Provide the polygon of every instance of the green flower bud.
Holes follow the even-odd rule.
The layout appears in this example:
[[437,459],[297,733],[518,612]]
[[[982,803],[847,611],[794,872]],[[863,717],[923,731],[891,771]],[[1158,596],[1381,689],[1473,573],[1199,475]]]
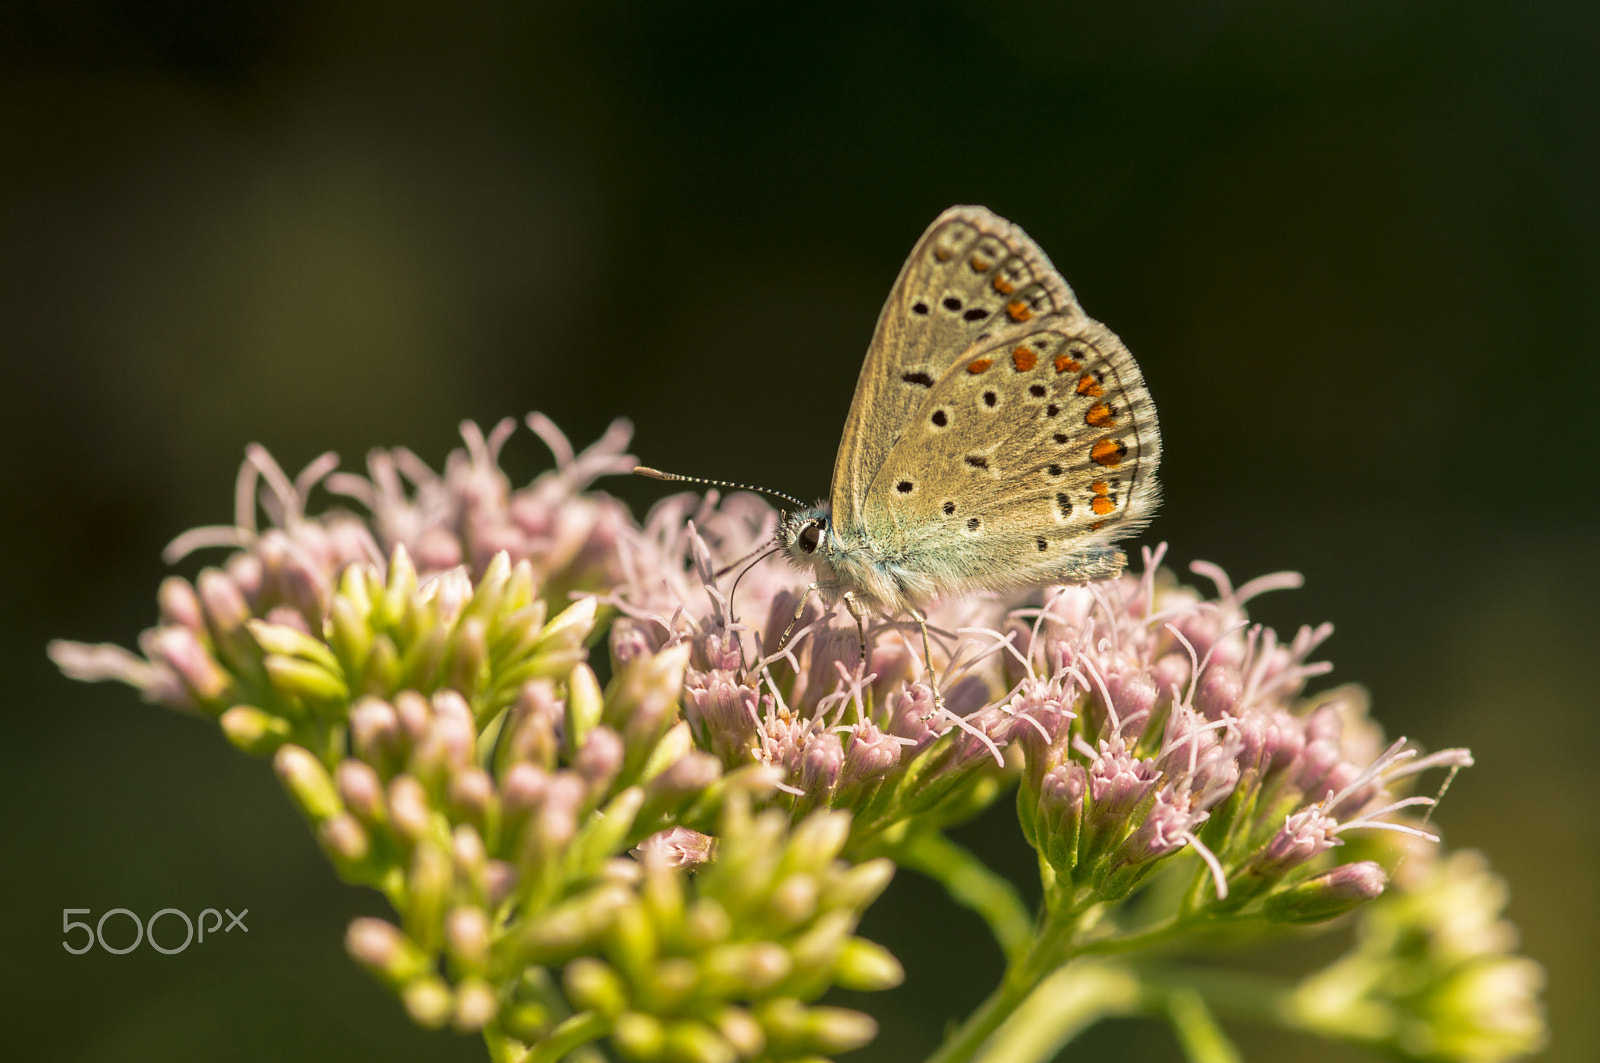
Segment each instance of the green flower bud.
[[542,635],[547,615],[546,603],[542,600],[536,600],[518,608],[504,617],[491,639],[490,654],[495,665],[502,668],[511,663],[522,661],[531,655],[533,647]]
[[877,1026],[874,1020],[861,1013],[834,1007],[808,1007],[796,998],[784,997],[764,1002],[756,1007],[755,1015],[766,1031],[771,1053],[787,1056],[810,1052],[832,1055],[861,1047],[876,1035]]
[[682,1020],[667,1024],[665,1038],[664,1057],[674,1063],[735,1063],[737,1055],[733,1047],[713,1028],[703,1023],[690,1020]]
[[623,850],[644,799],[643,789],[632,787],[623,791],[610,801],[601,813],[588,816],[568,848],[565,863],[567,874],[575,878],[595,873],[607,859]]
[[662,1058],[666,1043],[665,1030],[662,1023],[654,1017],[638,1012],[625,1012],[616,1018],[610,1039],[622,1056],[637,1063],[651,1063]]
[[730,1005],[719,1010],[714,1017],[713,1024],[724,1039],[728,1041],[742,1058],[751,1059],[763,1053],[766,1043],[765,1034],[760,1024],[744,1009]]
[[509,690],[532,678],[557,678],[565,676],[575,667],[587,659],[586,641],[594,625],[594,607],[592,599],[582,599],[546,624],[524,656],[514,660],[508,659],[502,672],[496,676],[496,687]]
[[763,994],[777,985],[790,975],[793,965],[789,952],[774,942],[739,942],[720,945],[706,950],[700,958],[701,974],[706,991],[713,995],[726,998],[745,999]]
[[434,826],[433,812],[426,790],[418,780],[408,775],[398,775],[390,782],[388,793],[388,820],[399,837],[412,845],[432,833]]
[[589,730],[600,722],[604,708],[604,696],[593,672],[585,663],[573,666],[567,677],[568,692],[566,702],[566,741],[569,754],[581,748]]
[[1266,900],[1263,910],[1270,919],[1295,923],[1315,923],[1332,919],[1376,898],[1383,893],[1388,880],[1383,868],[1375,862],[1364,861],[1340,866],[1271,895]]
[[525,762],[548,772],[557,766],[560,741],[557,736],[566,710],[556,693],[554,683],[547,679],[535,679],[523,683],[511,708],[497,755],[497,773],[501,778]]
[[369,561],[361,561],[346,566],[339,579],[336,591],[337,598],[344,599],[365,624],[374,607],[374,594],[382,591],[382,574],[376,566]]
[[790,875],[781,881],[773,891],[768,904],[768,917],[781,928],[791,929],[802,925],[814,916],[818,907],[819,886],[815,877],[804,872]]
[[725,908],[715,898],[701,896],[688,907],[684,925],[684,936],[687,947],[692,950],[701,950],[726,942],[732,931],[732,922]]
[[450,1019],[455,1010],[455,1001],[448,985],[439,976],[424,976],[405,985],[401,990],[401,999],[408,1013],[417,1024],[430,1029],[442,1028]]
[[447,953],[461,971],[480,972],[487,969],[489,961],[490,939],[490,923],[488,915],[483,909],[475,906],[460,906],[451,910],[444,920],[444,939]]
[[263,664],[273,686],[284,694],[303,698],[313,703],[345,702],[349,697],[349,690],[339,674],[311,661],[290,657],[268,655]]
[[488,865],[487,849],[477,830],[469,824],[460,824],[454,830],[451,837],[452,860],[459,881],[469,886],[474,897],[480,901],[486,900]]
[[684,957],[668,957],[657,962],[640,981],[637,987],[637,999],[640,1005],[657,1014],[676,1014],[685,1007],[699,985],[699,970],[693,961]]
[[455,1009],[452,1018],[452,1026],[460,1032],[475,1032],[489,1024],[496,1016],[500,1009],[500,1001],[492,985],[480,976],[471,976],[461,981],[456,988]]
[[896,987],[904,981],[904,969],[894,955],[881,946],[861,938],[852,938],[845,942],[837,958],[833,973],[834,982],[841,988],[863,991],[878,991]]
[[855,923],[856,915],[852,910],[836,909],[821,916],[814,924],[789,944],[789,952],[795,967],[791,982],[792,990],[807,998],[819,995],[827,988],[830,978]]
[[399,662],[399,685],[405,688],[425,690],[434,688],[438,683],[440,668],[448,646],[449,630],[443,627],[430,627],[421,633],[404,651]]
[[416,690],[406,689],[394,695],[393,701],[402,737],[402,745],[408,752],[427,737],[433,722],[434,711],[431,702]]
[[152,663],[164,665],[194,705],[203,708],[208,715],[219,714],[238,693],[240,688],[234,678],[219,663],[192,630],[179,626],[167,626],[145,632],[140,638],[141,646]]
[[355,817],[347,813],[340,813],[321,822],[316,829],[323,849],[343,877],[360,881],[360,868],[371,852],[371,839],[367,831]]
[[158,587],[157,598],[159,615],[163,625],[184,626],[198,633],[204,628],[203,610],[198,596],[189,582],[181,577],[169,576],[164,579]]
[[487,832],[498,813],[498,800],[493,781],[486,772],[475,766],[464,766],[447,777],[447,807],[452,819],[463,820],[473,828]]
[[614,916],[608,941],[607,953],[632,983],[641,982],[660,953],[660,944],[655,927],[644,907],[636,898],[630,897],[630,903],[618,909]]
[[394,547],[380,596],[375,603],[372,619],[373,628],[380,630],[391,630],[397,627],[410,611],[411,601],[417,590],[417,577],[415,568],[403,543]]
[[219,643],[235,648],[241,645],[238,637],[250,617],[250,607],[241,593],[237,583],[224,572],[214,567],[202,570],[197,580],[197,592],[211,636]]
[[564,962],[580,953],[593,950],[610,928],[618,913],[632,902],[632,894],[626,887],[613,883],[602,884],[527,920],[513,936],[506,951],[508,964],[513,970],[528,965],[553,966]]
[[683,943],[687,906],[683,876],[667,868],[645,868],[640,893],[647,913],[662,939],[671,947]]
[[362,692],[371,695],[389,695],[401,687],[401,660],[399,651],[391,635],[387,633],[378,633],[372,638],[371,649],[366,658],[359,687]]
[[344,811],[331,778],[321,762],[307,750],[297,745],[283,745],[274,756],[274,768],[282,783],[304,815],[314,826]]
[[407,879],[408,893],[403,913],[403,925],[410,936],[430,954],[438,951],[442,945],[444,914],[450,902],[454,880],[452,863],[448,852],[430,836],[418,840],[413,851]]
[[539,1002],[524,1001],[505,1006],[500,1015],[500,1024],[510,1036],[526,1042],[542,1040],[550,1031],[552,1020],[549,1009]]
[[262,756],[273,752],[286,743],[293,734],[293,726],[287,719],[250,705],[237,705],[222,713],[219,723],[227,740],[242,751],[255,756]]
[[476,616],[467,616],[460,621],[450,640],[444,665],[444,683],[472,698],[487,687],[489,678],[489,652],[486,620]]
[[815,872],[826,868],[842,851],[850,833],[851,819],[850,813],[842,811],[818,812],[806,817],[792,833],[785,855],[783,865],[786,870]]
[[387,823],[387,812],[383,785],[376,771],[365,762],[347,757],[336,767],[334,775],[337,790],[343,802],[358,819],[368,826],[379,826]]
[[479,578],[469,601],[461,612],[459,619],[463,621],[468,619],[487,620],[499,612],[505,599],[511,570],[511,561],[507,551],[501,550],[495,553]]
[[674,1023],[667,1023],[666,1058],[674,1063],[734,1063],[738,1055],[730,1044],[711,1026],[692,1020],[679,1020]]
[[374,634],[368,622],[368,615],[342,590],[331,602],[328,619],[324,622],[324,635],[346,674],[359,675],[364,672],[373,644]]
[[893,876],[895,867],[894,862],[886,858],[879,858],[862,863],[830,878],[822,889],[821,904],[824,908],[846,908],[857,911],[865,910],[886,888]]
[[347,952],[359,963],[366,967],[387,984],[395,987],[413,981],[431,970],[431,964],[426,954],[397,927],[381,919],[362,917],[352,921],[347,931],[345,942]]
[[[659,740],[640,770],[639,782],[652,781],[663,772],[688,758],[710,756],[696,750],[693,735],[687,721],[679,719]],[[720,763],[712,756],[711,761],[720,767]]]
[[676,708],[690,647],[685,643],[667,648],[654,655],[641,655],[626,663],[607,689],[601,720],[622,735],[627,752],[623,774],[625,781],[636,778],[650,758],[651,753],[677,718]]
[[340,672],[339,661],[333,652],[322,642],[289,625],[258,619],[252,619],[246,622],[246,626],[260,647],[270,657],[287,657],[318,665],[334,675]]
[[591,957],[578,957],[566,965],[562,975],[564,988],[567,998],[576,1009],[594,1011],[609,1017],[618,1018],[629,1005],[629,991],[622,977],[611,967],[601,960]]
[[573,760],[573,769],[586,783],[585,809],[590,809],[608,792],[622,767],[625,751],[621,737],[609,727],[603,725],[590,729],[581,748]]

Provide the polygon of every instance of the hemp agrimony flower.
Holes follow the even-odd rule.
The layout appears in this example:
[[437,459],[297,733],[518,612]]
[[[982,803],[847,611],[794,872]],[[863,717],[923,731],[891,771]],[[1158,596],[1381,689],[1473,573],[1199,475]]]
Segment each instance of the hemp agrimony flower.
[[[1543,1040],[1536,965],[1519,957],[1497,914],[1504,892],[1474,856],[1433,857],[1428,797],[1408,791],[1421,771],[1469,766],[1470,754],[1384,740],[1358,687],[1309,692],[1327,625],[1282,640],[1246,615],[1256,594],[1299,585],[1286,573],[1234,587],[1218,569],[1193,565],[1217,593],[1187,588],[1148,551],[1142,574],[1025,597],[948,600],[929,612],[939,704],[914,623],[881,617],[870,624],[864,661],[854,623],[802,602],[801,576],[768,558],[726,573],[722,569],[771,543],[778,515],[754,495],[667,497],[638,524],[617,501],[588,489],[596,476],[632,470],[624,423],[578,454],[543,416],[527,421],[556,455],[556,469],[515,490],[497,465],[512,421],[485,435],[469,423],[440,475],[407,450],[376,451],[359,477],[325,455],[293,479],[255,447],[241,472],[233,524],[180,535],[168,558],[222,546],[222,564],[161,585],[158,624],[140,639],[142,653],[56,642],[50,653],[69,676],[130,682],[149,700],[216,721],[230,743],[271,763],[341,878],[383,891],[396,917],[354,921],[345,944],[421,1024],[481,1032],[494,1060],[554,1060],[601,1041],[626,1060],[722,1063],[826,1057],[867,1043],[876,1030],[868,1015],[817,1003],[828,988],[885,989],[903,977],[895,958],[853,931],[898,862],[932,875],[987,919],[1010,965],[1000,988],[940,1049],[940,1061],[968,1060],[990,1043],[1053,1044],[1096,1017],[1147,1008],[1168,1014],[1187,1045],[1198,1022],[1216,1042],[1213,1012],[1250,1014],[1416,1059],[1509,1060]],[[1173,959],[1225,939],[1323,923],[1351,911],[1359,928],[1351,954],[1301,983],[1238,985]],[[1037,851],[1045,899],[1033,914],[1006,883],[942,833],[1013,790],[1024,837]],[[366,511],[311,508],[320,491]]]

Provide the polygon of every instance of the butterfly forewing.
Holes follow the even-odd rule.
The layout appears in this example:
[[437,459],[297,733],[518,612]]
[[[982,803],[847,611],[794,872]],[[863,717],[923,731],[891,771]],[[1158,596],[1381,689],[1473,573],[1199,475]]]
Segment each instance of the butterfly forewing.
[[860,502],[859,521],[873,533],[875,549],[951,589],[999,588],[1104,576],[1109,543],[1143,527],[1156,507],[1160,439],[1154,407],[1132,355],[1108,329],[1080,314],[1047,317],[968,348],[937,378],[907,419]]
[[1071,291],[1039,248],[1017,227],[983,208],[967,206],[948,209],[926,231],[905,264],[883,308],[861,372],[836,459],[831,496],[833,520],[839,528],[860,527],[860,508],[872,483],[933,390],[974,343],[1000,342],[1035,328],[1039,320],[1052,316],[1066,323],[1083,318]]

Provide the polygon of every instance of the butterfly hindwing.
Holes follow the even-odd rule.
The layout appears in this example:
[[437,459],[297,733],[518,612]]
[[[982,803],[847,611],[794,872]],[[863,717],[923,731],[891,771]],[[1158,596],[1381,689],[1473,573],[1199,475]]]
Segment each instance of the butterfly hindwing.
[[1133,356],[1107,328],[1080,313],[1033,321],[964,350],[929,386],[864,492],[857,517],[880,555],[927,574],[947,590],[1009,587],[1105,576],[1116,557],[1108,544],[1145,526],[1157,505],[1160,438],[1154,407]]
[[907,260],[883,308],[861,372],[836,459],[831,495],[833,520],[840,527],[855,527],[867,490],[934,387],[974,343],[996,342],[1029,329],[1031,323],[1050,316],[1067,323],[1083,318],[1071,291],[1043,253],[1021,229],[980,206],[957,206],[943,212],[926,231]]

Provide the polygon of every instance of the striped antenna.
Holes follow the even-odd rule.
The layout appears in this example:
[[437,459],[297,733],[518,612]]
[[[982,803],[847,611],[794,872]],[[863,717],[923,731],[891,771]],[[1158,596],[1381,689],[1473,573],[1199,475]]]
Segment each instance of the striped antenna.
[[688,476],[666,472],[643,466],[637,466],[631,471],[635,474],[660,480],[692,483],[759,492],[785,501],[801,509],[807,508],[807,504],[784,493],[762,487]]

